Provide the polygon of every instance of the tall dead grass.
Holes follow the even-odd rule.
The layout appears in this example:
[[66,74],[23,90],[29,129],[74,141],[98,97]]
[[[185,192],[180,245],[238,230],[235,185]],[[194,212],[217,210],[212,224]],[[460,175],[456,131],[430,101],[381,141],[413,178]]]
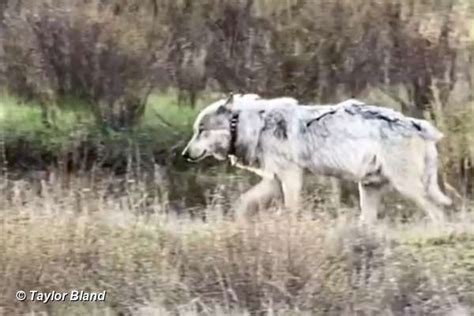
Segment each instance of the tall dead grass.
[[[189,219],[185,216],[176,217],[166,213],[166,206],[153,202],[154,211],[147,214],[139,211],[135,202],[145,198],[142,191],[132,188],[119,197],[106,194],[86,181],[76,177],[67,189],[57,178],[43,181],[36,186],[24,181],[8,181],[2,192],[0,224],[0,315],[41,312],[52,315],[78,314],[195,315],[252,315],[263,314],[286,315],[397,315],[446,314],[454,310],[467,310],[474,305],[473,251],[474,233],[467,219],[465,225],[454,224],[449,228],[438,230],[421,223],[399,226],[381,224],[371,231],[357,226],[349,216],[341,216],[336,220],[321,216],[316,219],[310,211],[297,217],[283,212],[268,212],[250,223],[239,223],[223,218],[217,209],[209,209],[206,221]],[[107,300],[101,303],[55,302],[46,304],[31,302],[17,302],[14,297],[18,289],[46,291],[69,291],[73,289],[92,291],[107,291]]]

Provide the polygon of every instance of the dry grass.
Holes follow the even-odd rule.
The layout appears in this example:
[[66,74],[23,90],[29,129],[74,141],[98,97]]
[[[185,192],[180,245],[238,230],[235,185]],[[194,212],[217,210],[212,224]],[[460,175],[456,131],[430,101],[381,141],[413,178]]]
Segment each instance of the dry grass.
[[[74,178],[67,189],[57,178],[36,185],[22,181],[4,181],[0,206],[0,269],[2,276],[0,287],[0,314],[7,315],[42,311],[52,315],[90,314],[181,315],[239,315],[262,314],[285,315],[378,315],[445,314],[474,307],[474,231],[469,217],[444,229],[435,229],[428,224],[414,223],[405,225],[381,224],[371,231],[357,226],[349,216],[341,216],[337,220],[303,214],[298,217],[283,213],[269,212],[252,223],[239,223],[220,217],[216,210],[208,210],[208,222],[166,215],[165,205],[153,201],[153,211],[146,215],[137,208],[144,196],[141,190],[130,187],[122,197],[112,196],[80,178]],[[15,301],[14,296],[17,289],[48,291],[68,291],[72,289],[107,291],[107,300],[102,303],[53,302],[47,304]]]

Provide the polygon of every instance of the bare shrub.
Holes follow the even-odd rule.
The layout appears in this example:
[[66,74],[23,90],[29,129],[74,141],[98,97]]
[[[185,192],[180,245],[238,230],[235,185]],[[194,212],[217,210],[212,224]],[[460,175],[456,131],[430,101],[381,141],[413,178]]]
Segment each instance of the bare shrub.
[[[310,2],[298,1],[279,4],[260,1],[224,1],[217,4],[211,0],[198,3],[185,1],[170,9],[171,19],[166,22],[174,31],[175,56],[172,64],[179,83],[185,60],[193,60],[202,68],[202,62],[195,56],[205,56],[205,78],[215,80],[223,91],[236,90],[253,91],[265,94],[278,95],[288,94],[306,100],[330,101],[343,95],[356,95],[370,86],[387,87],[402,84],[409,90],[408,100],[403,100],[403,106],[414,115],[420,116],[432,100],[431,85],[435,78],[446,99],[459,73],[466,74],[464,66],[469,63],[462,55],[468,50],[464,39],[468,18],[464,12],[465,6],[460,2],[438,5],[429,2],[421,4],[409,0],[385,2],[377,1],[352,1]],[[189,79],[189,75],[184,71],[182,77]]]
[[157,61],[152,45],[147,37],[147,24],[151,18],[145,19],[141,13],[130,15],[119,15],[107,7],[101,7],[97,2],[72,4],[67,1],[58,1],[55,6],[49,6],[47,2],[29,5],[25,4],[16,12],[6,12],[5,56],[7,61],[6,73],[9,89],[17,94],[38,97],[47,105],[55,102],[58,98],[73,95],[85,100],[89,103],[99,122],[113,128],[132,126],[143,113],[145,103],[155,81],[155,68]]
[[[382,1],[296,1],[279,4],[262,1],[141,1],[113,1],[106,4],[99,1],[69,3],[63,0],[56,0],[52,6],[46,1],[13,5],[5,13],[7,30],[6,37],[12,39],[6,50],[12,83],[30,82],[33,86],[45,81],[40,78],[32,80],[21,67],[32,67],[20,61],[20,57],[38,59],[36,64],[55,90],[85,93],[108,104],[121,98],[117,96],[127,85],[132,89],[141,88],[154,83],[150,74],[155,56],[159,55],[159,78],[170,77],[183,99],[194,104],[198,95],[209,85],[224,91],[239,90],[275,95],[288,94],[302,99],[328,101],[336,99],[343,95],[356,95],[368,87],[384,87],[388,92],[393,85],[403,84],[409,92],[408,99],[404,100],[393,94],[412,114],[420,116],[432,100],[431,86],[435,78],[444,104],[459,77],[469,81],[469,41],[466,37],[469,14],[465,3],[461,1],[438,4],[431,2],[418,3],[412,0]],[[36,51],[36,56],[29,56],[32,48]],[[23,44],[14,40],[21,35]],[[133,94],[127,90],[123,95]],[[142,93],[136,92],[140,100]]]

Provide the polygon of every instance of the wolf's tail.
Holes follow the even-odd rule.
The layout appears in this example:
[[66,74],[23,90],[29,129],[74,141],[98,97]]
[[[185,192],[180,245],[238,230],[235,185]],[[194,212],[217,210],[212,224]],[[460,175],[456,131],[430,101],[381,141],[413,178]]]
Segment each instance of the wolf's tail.
[[452,204],[452,200],[443,193],[439,187],[438,180],[438,153],[436,147],[435,142],[429,141],[426,146],[425,159],[425,163],[426,187],[428,195],[438,204],[448,206]]

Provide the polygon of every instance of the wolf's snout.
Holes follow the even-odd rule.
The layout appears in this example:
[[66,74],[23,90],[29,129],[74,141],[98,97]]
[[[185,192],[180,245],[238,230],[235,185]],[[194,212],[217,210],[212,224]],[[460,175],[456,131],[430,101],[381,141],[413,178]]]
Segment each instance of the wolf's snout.
[[181,155],[184,159],[189,160],[190,158],[189,154],[187,149],[185,149],[181,154]]

